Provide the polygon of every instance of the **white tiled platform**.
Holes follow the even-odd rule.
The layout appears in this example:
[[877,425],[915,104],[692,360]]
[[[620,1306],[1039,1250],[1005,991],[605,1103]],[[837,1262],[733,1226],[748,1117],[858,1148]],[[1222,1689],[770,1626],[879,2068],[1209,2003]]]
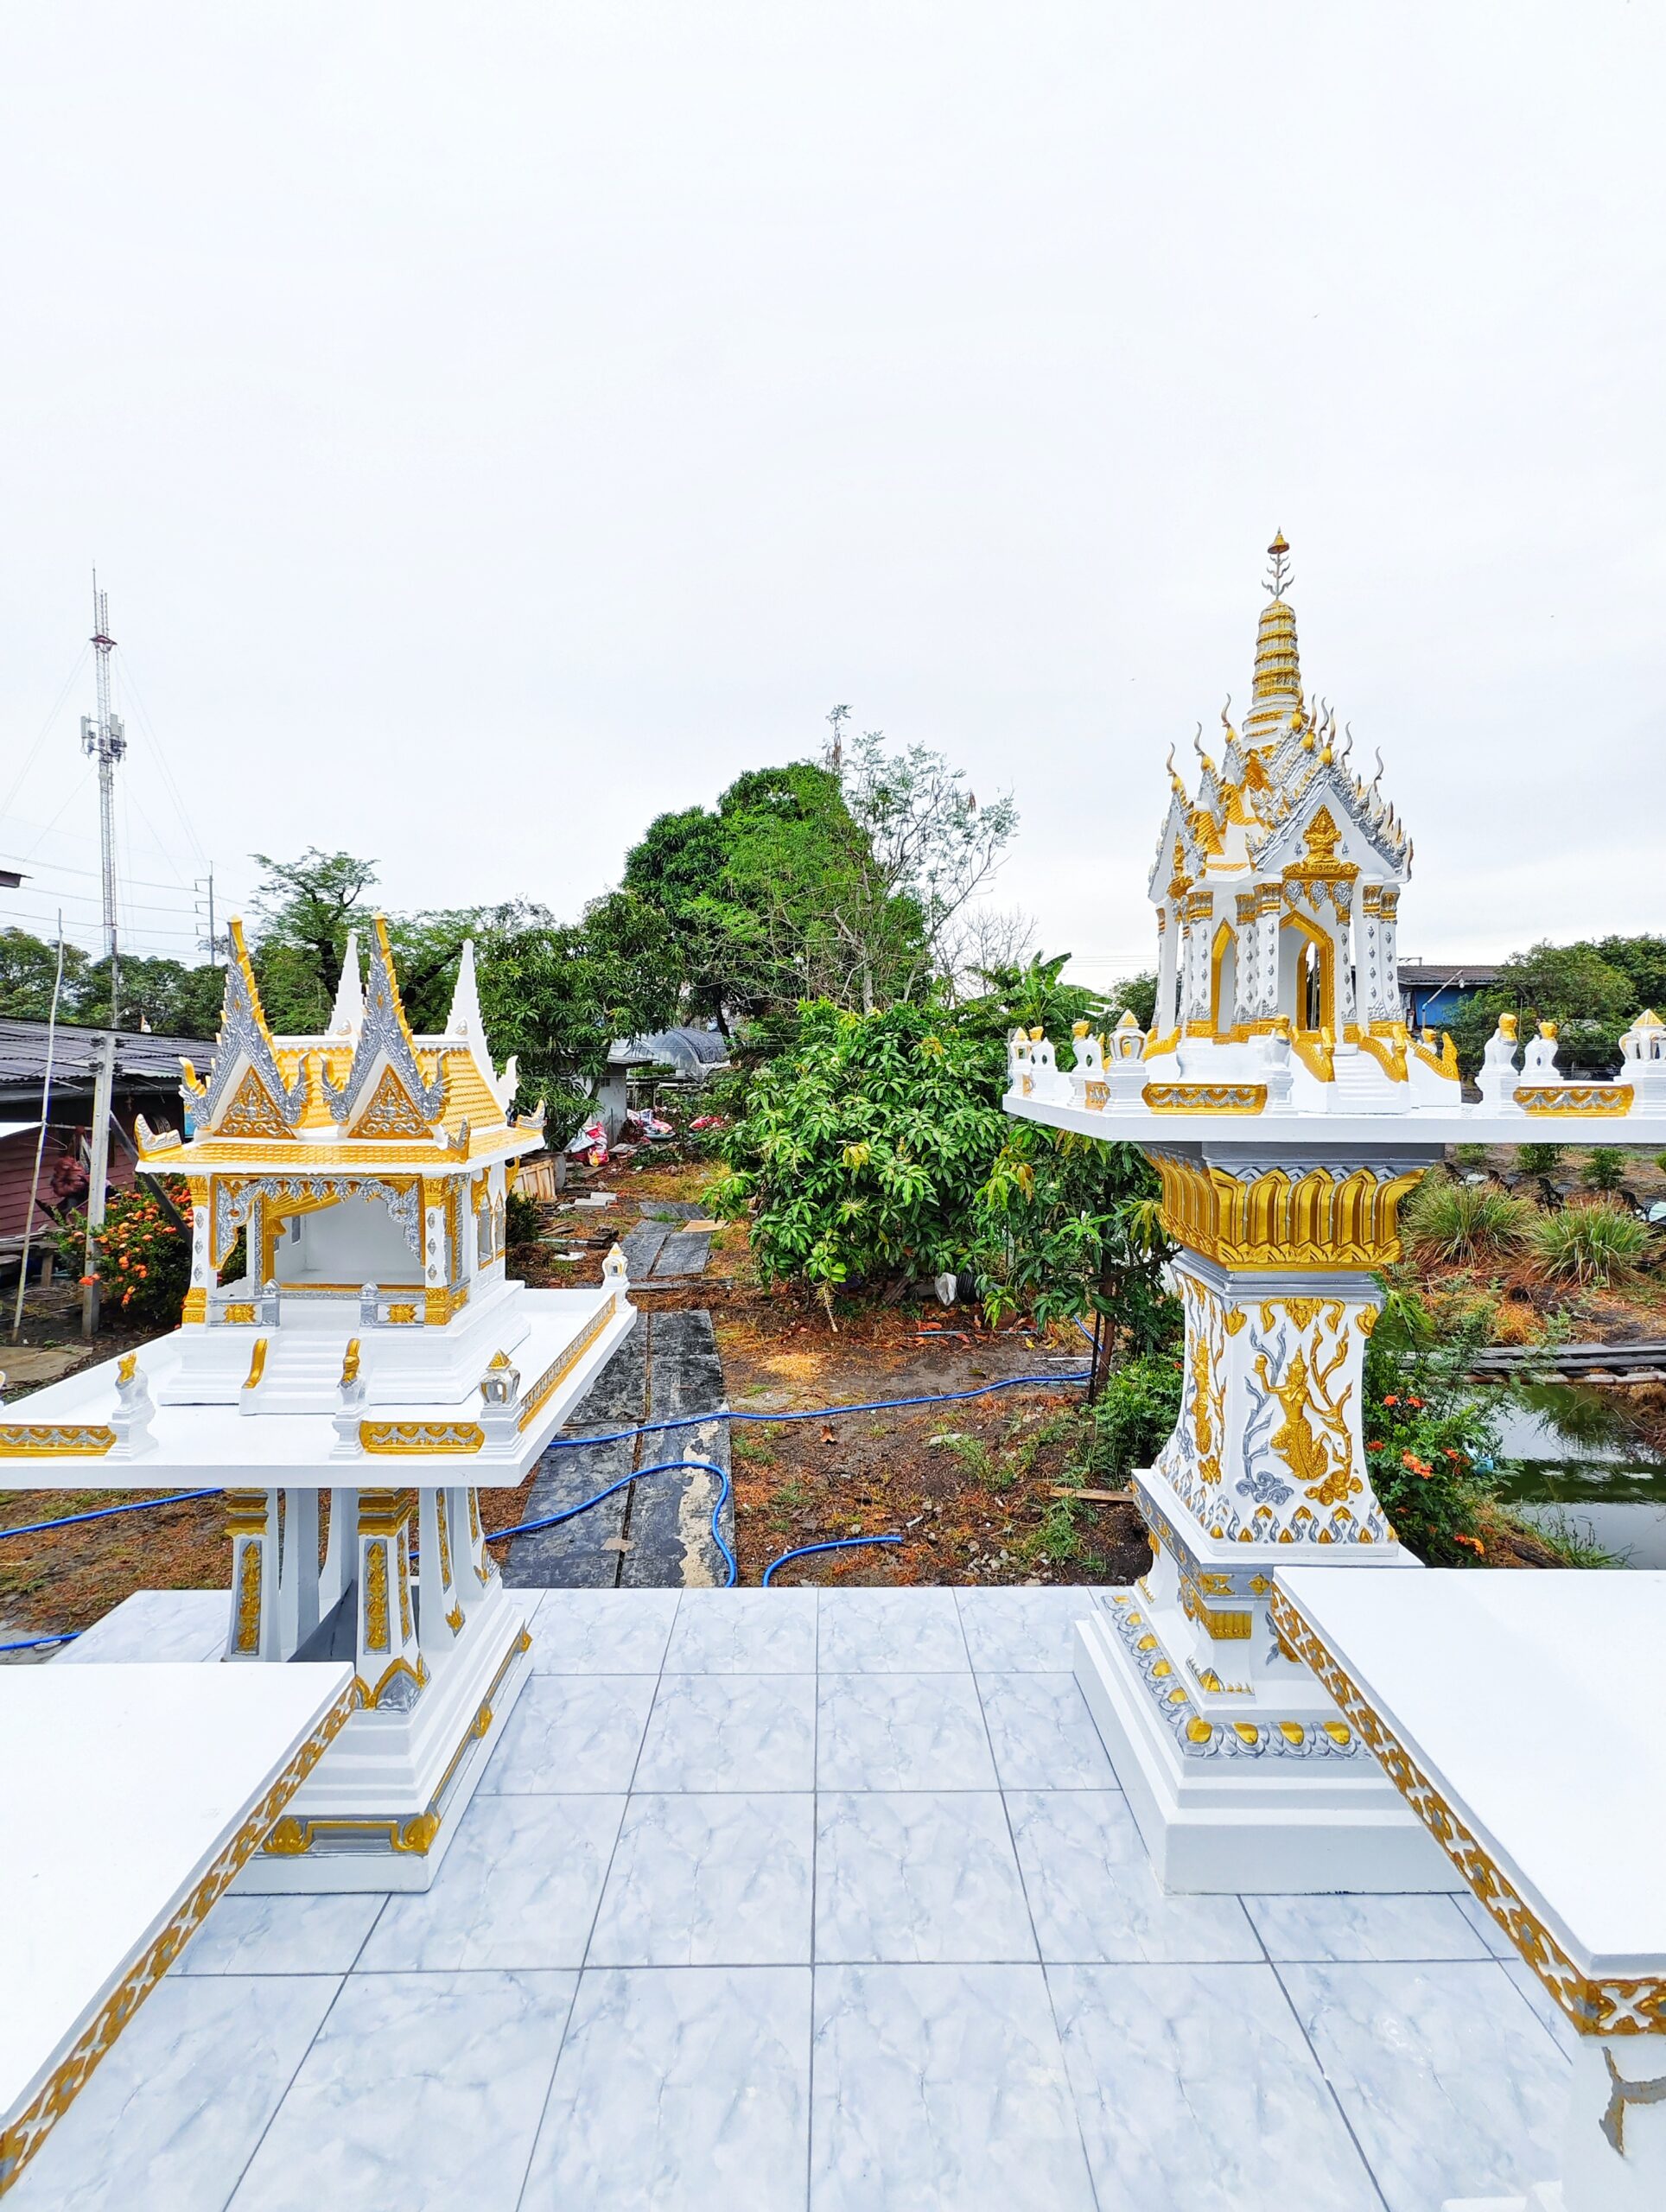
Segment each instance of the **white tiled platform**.
[[1070,1627],[1088,1592],[555,1592],[537,1599],[535,1672],[433,1890],[420,1897],[225,1898],[24,2175],[5,2212],[1027,2212],[1432,2211],[1447,2194],[1496,2195],[1552,2173],[1567,2067],[1556,2027],[1456,1898],[1164,1898],[1071,1674]]

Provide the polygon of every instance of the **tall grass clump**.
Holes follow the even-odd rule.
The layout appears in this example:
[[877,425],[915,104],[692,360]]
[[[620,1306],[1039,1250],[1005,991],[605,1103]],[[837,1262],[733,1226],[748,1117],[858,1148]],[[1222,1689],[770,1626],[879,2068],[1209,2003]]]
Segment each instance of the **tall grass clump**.
[[1553,1280],[1584,1287],[1601,1287],[1631,1280],[1649,1243],[1649,1227],[1625,1206],[1601,1198],[1567,1206],[1557,1213],[1536,1216],[1529,1227],[1528,1242],[1533,1257],[1543,1273]]
[[1492,1185],[1468,1185],[1430,1179],[1413,1193],[1401,1213],[1404,1234],[1419,1258],[1457,1264],[1469,1263],[1485,1255],[1501,1255],[1514,1252],[1526,1242],[1536,1214],[1530,1204]]

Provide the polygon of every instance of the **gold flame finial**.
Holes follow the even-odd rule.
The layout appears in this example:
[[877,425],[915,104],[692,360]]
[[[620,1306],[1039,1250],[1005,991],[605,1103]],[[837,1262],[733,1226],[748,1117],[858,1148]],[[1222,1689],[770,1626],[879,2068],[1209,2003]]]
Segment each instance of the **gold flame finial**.
[[1252,709],[1243,724],[1243,740],[1251,747],[1273,742],[1301,709],[1302,697],[1294,613],[1284,594],[1294,580],[1288,563],[1289,545],[1280,531],[1269,548],[1271,563],[1264,588],[1270,596],[1259,618],[1254,677]]
[[1273,599],[1281,598],[1294,578],[1288,566],[1289,546],[1281,529],[1267,549],[1270,558],[1269,578],[1263,587]]

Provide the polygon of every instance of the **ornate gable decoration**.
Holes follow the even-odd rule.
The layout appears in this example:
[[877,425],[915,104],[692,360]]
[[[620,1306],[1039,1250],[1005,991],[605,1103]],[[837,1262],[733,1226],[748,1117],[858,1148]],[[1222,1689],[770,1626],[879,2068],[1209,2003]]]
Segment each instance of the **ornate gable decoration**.
[[230,924],[233,957],[227,966],[218,1050],[196,1122],[219,1135],[292,1137],[302,1110],[306,1085],[304,1070],[292,1086],[285,1084],[278,1066],[249,959],[240,920]]
[[295,1134],[284,1119],[282,1110],[253,1067],[246,1071],[214,1133],[225,1137],[261,1137],[289,1141]]
[[[395,1109],[384,1105],[387,1074],[392,1074],[416,1119],[415,1127],[426,1133],[441,1117],[446,1098],[443,1080],[428,1083],[422,1074],[399,995],[385,920],[378,917],[373,925],[361,1024],[346,1084],[338,1087],[326,1074],[323,1085],[331,1116],[339,1126],[354,1122],[363,1096],[379,1069],[384,1071],[364,1111],[364,1121]],[[353,1130],[355,1135],[384,1135],[391,1131],[359,1126]]]
[[1337,849],[1343,835],[1328,807],[1321,804],[1306,827],[1302,858],[1289,864],[1284,870],[1286,879],[1306,880],[1353,878],[1358,874],[1358,867],[1339,855]]
[[392,1065],[385,1067],[366,1109],[353,1124],[350,1134],[356,1138],[378,1138],[427,1135],[429,1128]]

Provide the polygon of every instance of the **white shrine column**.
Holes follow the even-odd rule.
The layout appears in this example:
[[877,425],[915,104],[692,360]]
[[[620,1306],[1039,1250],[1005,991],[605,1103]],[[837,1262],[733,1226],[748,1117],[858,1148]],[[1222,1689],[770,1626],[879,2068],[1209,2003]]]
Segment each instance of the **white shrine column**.
[[282,1521],[282,1563],[279,1592],[279,1637],[283,1656],[290,1657],[317,1626],[320,1619],[319,1541],[319,1493],[315,1488],[288,1488],[283,1494]]
[[1253,1020],[1262,997],[1261,970],[1262,944],[1256,921],[1257,893],[1253,891],[1237,893],[1236,903],[1234,1006],[1221,1007],[1223,1021],[1235,1024]]
[[1177,955],[1181,938],[1177,908],[1171,913],[1171,902],[1157,908],[1159,945],[1158,977],[1152,1029],[1158,1037],[1166,1037],[1178,1026],[1177,995]]
[[455,1575],[450,1502],[455,1493],[446,1489],[424,1489],[421,1494],[418,1624],[425,1652],[436,1660],[451,1648],[464,1626],[464,1614]]
[[226,1492],[227,1529],[232,1542],[231,1606],[226,1657],[229,1660],[277,1660],[284,1657],[280,1607],[280,1532],[279,1493],[275,1490],[230,1490]]
[[453,1557],[456,1584],[466,1614],[497,1579],[498,1570],[484,1539],[477,1491],[472,1486],[458,1485],[448,1491],[449,1522],[454,1544]]
[[1336,1027],[1339,1037],[1357,1022],[1357,998],[1351,938],[1351,883],[1345,879],[1333,880],[1331,888],[1335,920],[1333,941],[1335,945]]
[[1213,899],[1210,892],[1193,890],[1185,897],[1186,950],[1180,1018],[1184,1033],[1212,1033],[1211,1020],[1211,965]]
[[450,1260],[446,1179],[429,1177],[423,1181],[425,1319],[432,1325],[442,1325],[450,1318]]
[[351,1584],[357,1561],[358,1490],[351,1486],[337,1486],[331,1490],[325,1557],[320,1580],[320,1618],[328,1613],[340,1599]]
[[1259,964],[1262,996],[1256,1019],[1271,1022],[1289,1011],[1281,1003],[1280,988],[1281,939],[1284,900],[1281,881],[1262,886],[1257,895],[1256,926],[1262,949]]
[[1359,899],[1352,920],[1353,950],[1359,1020],[1366,1026],[1397,1018],[1389,1010],[1386,991],[1386,976],[1383,957],[1382,921],[1383,885],[1367,882],[1359,886]]
[[206,1321],[208,1293],[216,1279],[212,1256],[212,1179],[206,1178],[192,1177],[188,1185],[192,1214],[192,1243],[189,1285],[181,1310],[182,1324]]
[[1404,1020],[1404,1005],[1398,982],[1397,932],[1398,885],[1383,886],[1381,896],[1380,939],[1383,974],[1383,998],[1389,1008],[1388,1019],[1396,1022]]
[[366,1705],[409,1712],[428,1681],[428,1670],[422,1655],[411,1599],[410,1568],[410,1533],[416,1510],[416,1493],[410,1490],[360,1491],[358,1516],[358,1608],[357,1671]]

